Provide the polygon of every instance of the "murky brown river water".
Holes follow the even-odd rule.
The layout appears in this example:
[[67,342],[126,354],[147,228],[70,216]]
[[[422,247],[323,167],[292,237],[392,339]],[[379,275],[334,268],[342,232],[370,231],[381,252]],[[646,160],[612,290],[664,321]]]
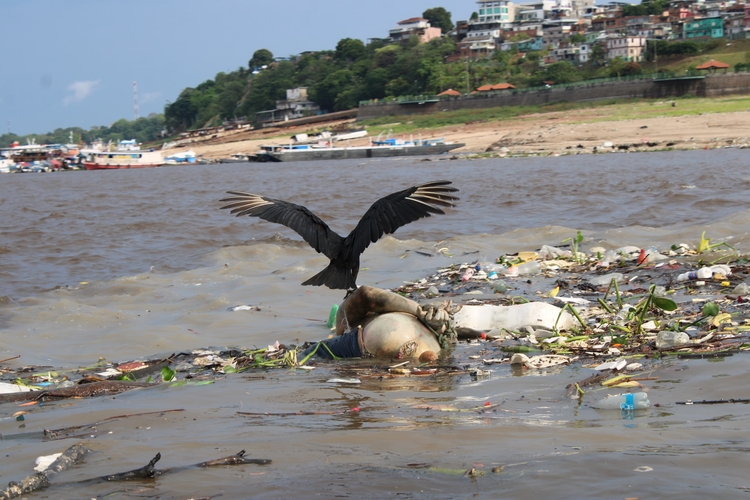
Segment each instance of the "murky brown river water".
[[[310,208],[340,233],[347,233],[375,199],[426,180],[449,179],[460,189],[460,204],[445,215],[417,221],[366,250],[358,283],[390,288],[452,263],[491,260],[504,253],[555,245],[582,229],[587,247],[652,246],[662,249],[679,242],[697,243],[701,233],[750,253],[750,151],[730,150],[467,161],[421,161],[414,159],[170,167],[156,169],[0,176],[0,359],[22,356],[5,366],[40,365],[69,368],[92,364],[102,357],[114,361],[149,358],[209,346],[260,346],[326,338],[325,318],[343,293],[298,285],[327,263],[291,230],[255,219],[230,217],[217,201],[228,190],[242,190],[297,202]],[[30,474],[36,456],[61,451],[79,440],[95,451],[82,466],[57,477],[66,482],[137,468],[161,451],[161,468],[185,465],[246,450],[249,456],[272,459],[272,464],[188,471],[134,483],[57,487],[35,496],[57,498],[191,498],[223,494],[223,498],[691,498],[744,498],[750,495],[750,405],[676,405],[683,400],[750,398],[748,356],[737,355],[719,360],[669,360],[650,365],[658,380],[648,383],[652,407],[630,419],[566,398],[565,386],[593,372],[577,365],[540,373],[517,375],[506,365],[494,365],[489,379],[473,380],[467,375],[445,378],[364,379],[356,386],[326,383],[339,375],[336,365],[306,372],[283,369],[230,375],[204,386],[160,387],[103,398],[65,401],[31,408],[23,423],[11,418],[18,405],[0,405],[0,476],[5,483]],[[77,439],[44,442],[38,432],[99,421],[112,416],[175,409],[182,411],[112,421]],[[425,411],[413,407],[425,403],[471,409],[487,402],[499,405],[493,413]],[[278,417],[242,417],[239,412],[331,412],[339,414]],[[258,304],[262,311],[228,312],[228,306]],[[475,479],[451,473],[473,467],[486,473]],[[463,348],[455,350],[456,362],[467,362]],[[408,464],[431,464],[433,469],[408,469]],[[445,246],[453,257],[436,253]]]

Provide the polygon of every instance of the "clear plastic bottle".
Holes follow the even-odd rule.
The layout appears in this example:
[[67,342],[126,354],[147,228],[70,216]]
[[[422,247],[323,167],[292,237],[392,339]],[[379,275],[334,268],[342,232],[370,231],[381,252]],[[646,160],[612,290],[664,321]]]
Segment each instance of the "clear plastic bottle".
[[643,392],[639,392],[635,393],[628,393],[616,395],[612,395],[605,398],[593,405],[594,408],[601,409],[616,409],[629,411],[649,408],[650,404],[647,393]]
[[681,274],[677,276],[677,281],[700,280],[711,278],[713,273],[711,268],[707,267],[704,267],[699,270]]
[[619,282],[624,279],[624,275],[620,273],[611,273],[603,275],[593,277],[588,281],[595,286],[605,286],[610,284],[613,278],[614,279]]
[[540,273],[542,268],[540,262],[536,261],[528,261],[509,268],[506,275],[527,275],[536,274]]
[[665,331],[667,330],[658,332],[656,339],[655,344],[658,349],[670,348],[685,345],[691,344],[692,342],[688,334],[684,332]]
[[478,264],[478,268],[479,267],[489,275],[493,272],[497,274],[503,273],[507,269],[505,265],[500,264],[487,262],[482,262],[484,263]]
[[745,283],[740,283],[735,287],[731,293],[735,295],[744,296],[742,297],[749,295],[750,293],[750,286],[749,286]]

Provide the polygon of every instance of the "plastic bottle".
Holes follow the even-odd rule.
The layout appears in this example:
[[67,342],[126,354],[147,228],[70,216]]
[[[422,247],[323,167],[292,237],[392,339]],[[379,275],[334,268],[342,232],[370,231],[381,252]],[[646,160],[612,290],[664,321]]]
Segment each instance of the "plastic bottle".
[[339,304],[334,304],[331,309],[329,315],[329,317],[327,321],[327,327],[329,328],[333,328],[336,323],[336,319],[339,306],[337,305]]
[[624,275],[620,273],[611,273],[600,276],[593,277],[589,280],[592,285],[596,286],[600,286],[609,285],[614,278],[618,282],[624,280]]
[[684,332],[662,331],[657,334],[655,344],[658,349],[668,348],[690,344],[691,340],[688,334]]
[[[526,275],[537,274],[541,272],[541,263],[537,261],[529,261],[509,268],[506,274],[511,275]],[[513,271],[515,268],[515,272]]]
[[603,399],[593,405],[594,408],[601,409],[616,409],[629,411],[649,408],[650,404],[647,393],[643,392],[638,392],[636,393],[628,393],[610,396]]
[[504,265],[500,264],[485,262],[487,263],[482,263],[477,265],[479,267],[489,275],[493,272],[499,274],[503,272],[507,269]]
[[678,275],[677,281],[700,280],[711,278],[713,273],[710,267],[703,267],[696,271],[685,273]]
[[629,313],[631,309],[635,309],[633,308],[635,307],[629,304],[624,304],[622,308],[616,315],[616,319],[618,324],[622,324],[627,320]]
[[740,283],[735,287],[731,293],[735,295],[743,296],[744,297],[750,294],[750,286],[749,286],[745,283]]

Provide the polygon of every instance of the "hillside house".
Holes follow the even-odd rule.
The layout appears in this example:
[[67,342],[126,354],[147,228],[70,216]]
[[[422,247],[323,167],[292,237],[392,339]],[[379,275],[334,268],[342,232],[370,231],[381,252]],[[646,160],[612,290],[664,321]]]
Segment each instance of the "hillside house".
[[618,35],[610,35],[607,39],[607,60],[611,60],[618,57],[628,61],[640,62],[643,58],[643,54],[646,44],[646,38],[642,36],[632,35],[616,36]]
[[482,38],[476,37],[468,37],[457,44],[459,58],[478,59],[487,57],[497,50],[497,45],[496,38],[492,37],[486,37]]
[[315,103],[308,99],[307,88],[286,89],[286,99],[276,101],[276,108],[272,110],[261,111],[256,113],[256,120],[260,122],[272,122],[285,121],[313,115],[320,113],[320,107]]
[[721,17],[693,18],[683,24],[683,39],[699,39],[722,38],[724,37],[724,23]]
[[442,29],[431,26],[428,20],[420,17],[415,17],[398,22],[398,27],[389,31],[390,39],[395,42],[407,42],[411,36],[418,36],[422,44],[435,38],[439,38],[442,34]]

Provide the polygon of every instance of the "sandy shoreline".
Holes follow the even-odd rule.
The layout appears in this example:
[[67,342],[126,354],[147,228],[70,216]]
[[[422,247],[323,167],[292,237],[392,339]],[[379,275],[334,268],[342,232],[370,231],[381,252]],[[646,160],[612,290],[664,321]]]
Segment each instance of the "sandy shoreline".
[[[466,144],[455,153],[482,153],[491,150],[503,155],[550,154],[568,154],[632,150],[695,149],[710,149],[730,146],[745,147],[750,141],[750,112],[719,113],[698,115],[644,117],[639,119],[607,120],[607,107],[580,110],[529,115],[509,120],[455,125],[418,131],[410,135],[415,138],[419,135],[423,138],[443,137],[448,141]],[[165,155],[190,150],[208,160],[224,158],[236,153],[251,154],[257,151],[261,145],[291,142],[291,135],[316,130],[308,125],[294,128],[243,132],[163,150]],[[370,138],[347,141],[350,146],[367,146]]]

